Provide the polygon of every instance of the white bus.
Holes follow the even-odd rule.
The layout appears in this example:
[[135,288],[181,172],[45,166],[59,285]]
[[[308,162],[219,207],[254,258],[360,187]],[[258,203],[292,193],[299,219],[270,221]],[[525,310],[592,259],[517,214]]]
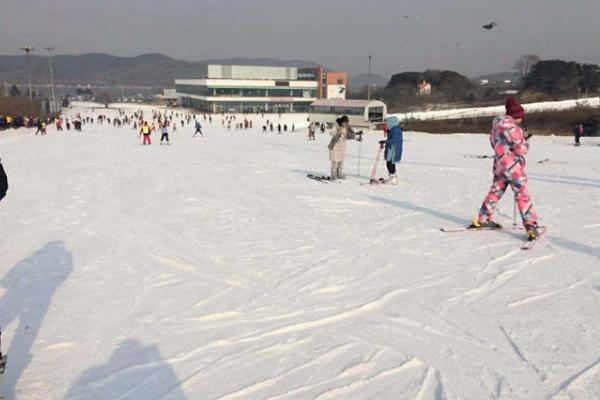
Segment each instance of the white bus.
[[311,104],[309,117],[310,121],[319,125],[323,123],[329,126],[335,123],[336,119],[344,115],[348,116],[351,126],[356,127],[370,129],[381,129],[384,119],[387,115],[387,107],[384,102],[373,100],[337,100],[331,99],[327,100],[323,99],[315,102]]

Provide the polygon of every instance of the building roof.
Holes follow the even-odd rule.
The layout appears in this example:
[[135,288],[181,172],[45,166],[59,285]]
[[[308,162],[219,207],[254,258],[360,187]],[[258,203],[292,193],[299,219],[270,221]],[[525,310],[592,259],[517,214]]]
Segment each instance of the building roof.
[[379,106],[385,105],[382,101],[374,100],[351,100],[329,99],[320,99],[310,105],[315,106],[319,106],[342,107],[348,107],[365,108],[372,105]]

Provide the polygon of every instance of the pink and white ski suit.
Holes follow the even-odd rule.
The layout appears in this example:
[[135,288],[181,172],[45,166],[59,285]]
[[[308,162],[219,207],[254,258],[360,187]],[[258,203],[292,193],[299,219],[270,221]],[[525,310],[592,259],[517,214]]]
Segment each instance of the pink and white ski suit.
[[512,188],[520,215],[525,226],[537,226],[537,216],[533,209],[530,196],[528,192],[528,181],[525,169],[526,162],[525,157],[529,149],[529,144],[525,139],[523,129],[518,125],[513,117],[507,115],[494,118],[493,128],[490,134],[490,142],[495,154],[493,170],[493,184],[480,209],[478,219],[480,223],[486,220],[493,221],[493,214],[498,203],[504,194],[508,186]]

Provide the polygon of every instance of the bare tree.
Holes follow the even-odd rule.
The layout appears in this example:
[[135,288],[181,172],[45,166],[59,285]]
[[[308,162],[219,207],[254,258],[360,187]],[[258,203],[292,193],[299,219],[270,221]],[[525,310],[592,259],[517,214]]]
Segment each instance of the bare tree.
[[108,107],[113,100],[111,94],[108,92],[103,92],[97,96],[96,99],[99,102],[105,106],[105,108],[109,108]]
[[542,61],[540,57],[534,54],[529,54],[523,56],[517,60],[513,68],[519,73],[522,78],[524,78],[530,73],[532,68],[539,62]]

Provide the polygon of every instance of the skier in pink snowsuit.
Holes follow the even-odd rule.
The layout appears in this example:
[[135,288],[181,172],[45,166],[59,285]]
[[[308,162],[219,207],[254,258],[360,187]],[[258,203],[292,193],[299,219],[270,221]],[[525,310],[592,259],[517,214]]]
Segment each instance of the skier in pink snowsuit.
[[525,114],[522,106],[513,98],[509,97],[506,101],[506,115],[494,118],[493,127],[490,133],[490,143],[495,153],[493,171],[493,184],[480,209],[479,214],[470,227],[475,229],[484,227],[493,228],[500,228],[500,225],[493,221],[493,214],[498,203],[509,186],[514,191],[517,207],[530,240],[536,240],[539,235],[537,216],[533,209],[530,196],[528,192],[528,181],[525,169],[526,164],[525,157],[529,149],[529,144],[520,125]]

